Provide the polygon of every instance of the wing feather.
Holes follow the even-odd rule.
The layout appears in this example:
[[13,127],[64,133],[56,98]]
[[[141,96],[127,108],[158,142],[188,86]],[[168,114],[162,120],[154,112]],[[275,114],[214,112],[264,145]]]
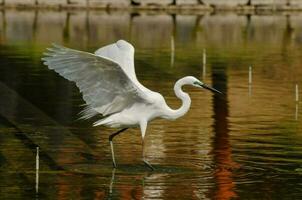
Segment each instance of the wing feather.
[[95,55],[110,59],[119,64],[120,66],[134,83],[138,82],[136,76],[134,66],[134,47],[129,43],[123,40],[120,40],[115,43],[102,47],[95,51]]
[[108,58],[86,52],[75,50],[54,44],[52,47],[47,49],[48,51],[43,54],[47,57],[42,58],[44,64],[65,78],[76,83],[77,86],[82,94],[87,106],[82,112],[82,118],[87,119],[92,117],[99,113],[105,116],[118,112],[132,105],[137,102],[141,102],[146,101],[145,93],[136,85],[118,63]]

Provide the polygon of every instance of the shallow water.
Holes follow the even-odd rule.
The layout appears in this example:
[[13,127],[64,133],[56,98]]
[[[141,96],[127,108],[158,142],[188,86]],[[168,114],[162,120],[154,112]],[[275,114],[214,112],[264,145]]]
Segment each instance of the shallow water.
[[[5,10],[0,13],[0,163],[1,167],[0,194],[1,199],[21,199],[27,198],[48,199],[235,199],[298,199],[302,197],[302,155],[301,104],[295,101],[295,84],[302,86],[301,71],[302,14],[248,15],[225,13],[192,15],[153,13],[140,13],[89,11],[66,12],[62,11],[25,11]],[[136,48],[136,70],[139,80],[150,89],[162,93],[171,107],[176,108],[181,104],[174,95],[172,88],[177,79],[187,75],[193,75],[225,93],[223,98],[209,92],[189,87],[184,88],[192,97],[192,107],[188,114],[176,121],[156,120],[148,125],[146,140],[147,157],[156,169],[153,173],[141,163],[141,140],[139,129],[131,129],[115,139],[118,170],[112,168],[108,137],[114,130],[101,127],[91,127],[92,121],[77,121],[78,113],[81,109],[80,105],[84,103],[75,85],[62,78],[42,65],[40,59],[43,52],[52,42],[91,52],[103,45],[113,42],[121,38],[131,41]],[[40,146],[40,172],[37,192],[35,178],[35,147]],[[202,63],[204,48],[207,55],[206,68]],[[249,66],[252,66],[252,83],[249,84]]]

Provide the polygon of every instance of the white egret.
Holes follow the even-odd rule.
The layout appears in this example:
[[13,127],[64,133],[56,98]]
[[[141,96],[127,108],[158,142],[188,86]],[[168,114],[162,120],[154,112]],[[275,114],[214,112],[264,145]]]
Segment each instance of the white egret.
[[92,124],[95,126],[102,125],[113,128],[121,128],[118,132],[114,133],[109,136],[113,165],[116,168],[115,158],[113,144],[113,138],[130,127],[140,127],[143,147],[142,156],[143,161],[149,168],[154,169],[145,159],[144,148],[144,139],[148,122],[158,117],[174,120],[182,116],[188,112],[191,104],[191,100],[188,94],[182,91],[182,85],[191,85],[196,87],[208,89],[214,92],[221,93],[217,90],[208,86],[196,78],[191,76],[187,76],[178,80],[175,84],[174,89],[176,96],[183,102],[179,109],[174,110],[169,107],[161,94],[150,90],[142,85],[137,79],[134,66],[134,47],[129,43],[123,40],[120,40],[115,43],[106,46],[99,49],[93,54],[68,48],[54,44],[44,55],[47,56],[42,59],[47,66],[68,80],[75,82],[83,96],[86,106],[80,114],[82,119],[88,119],[93,117],[99,115],[100,119]]

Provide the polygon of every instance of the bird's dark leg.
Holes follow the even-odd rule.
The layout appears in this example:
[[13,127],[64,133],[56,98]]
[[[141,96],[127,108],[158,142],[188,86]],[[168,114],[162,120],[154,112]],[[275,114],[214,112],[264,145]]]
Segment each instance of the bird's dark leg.
[[145,153],[144,142],[144,138],[142,141],[142,157],[144,164],[148,167],[153,171],[154,171],[154,169],[152,165],[147,161],[145,159]]
[[114,137],[128,129],[129,128],[125,128],[123,129],[122,129],[114,133],[109,136],[109,139],[111,150],[112,159],[114,168],[118,167],[117,166],[115,160],[114,150],[113,145],[113,139]]

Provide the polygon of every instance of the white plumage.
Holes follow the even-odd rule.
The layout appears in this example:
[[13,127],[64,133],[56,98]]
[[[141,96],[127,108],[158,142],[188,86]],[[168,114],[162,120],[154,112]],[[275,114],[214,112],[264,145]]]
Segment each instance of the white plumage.
[[[83,96],[86,106],[81,113],[81,119],[88,119],[97,115],[102,115],[102,118],[94,123],[94,126],[103,125],[115,128],[124,128],[140,126],[142,138],[144,140],[147,124],[151,120],[155,118],[160,117],[167,119],[175,119],[182,116],[189,110],[191,102],[189,95],[181,90],[181,86],[188,84],[197,87],[202,87],[220,93],[220,92],[206,85],[194,77],[190,76],[185,77],[177,81],[174,87],[176,96],[182,100],[182,106],[176,110],[171,109],[166,103],[161,94],[152,91],[140,84],[136,77],[134,65],[134,47],[129,43],[123,40],[120,40],[115,43],[108,45],[99,49],[93,54],[68,48],[54,44],[44,55],[42,59],[47,66],[68,80],[75,82]],[[111,135],[110,140],[114,166],[116,166],[114,156],[112,140],[114,136],[122,131]],[[152,168],[145,160],[144,161],[147,165]]]

